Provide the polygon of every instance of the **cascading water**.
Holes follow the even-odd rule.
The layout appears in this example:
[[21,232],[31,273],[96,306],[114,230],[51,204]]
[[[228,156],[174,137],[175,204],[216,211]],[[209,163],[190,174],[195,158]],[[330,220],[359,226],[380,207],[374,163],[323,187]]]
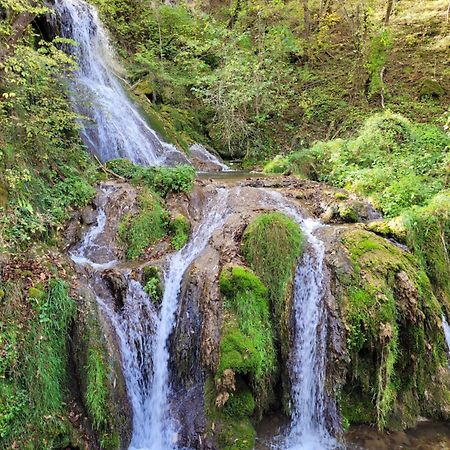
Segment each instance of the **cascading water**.
[[296,271],[294,285],[294,301],[295,327],[294,344],[291,363],[293,411],[291,427],[286,442],[288,448],[294,450],[323,450],[337,447],[337,443],[329,434],[326,424],[326,401],[325,386],[326,364],[326,334],[324,298],[325,294],[324,271],[324,244],[312,233],[321,224],[312,220],[303,220],[302,228],[308,240],[310,248],[305,254]]
[[449,362],[449,368],[450,366],[450,325],[447,320],[445,316],[443,316],[442,320],[443,324],[443,328],[444,334],[448,349],[447,354],[448,354]]
[[324,259],[325,251],[323,242],[314,234],[315,230],[324,225],[318,221],[310,219],[304,219],[298,212],[280,193],[268,191],[275,208],[289,215],[301,226],[308,243],[304,256],[297,266],[295,274],[293,298],[295,327],[294,336],[294,345],[292,351],[290,365],[292,388],[293,412],[290,426],[287,437],[283,438],[279,448],[293,450],[320,450],[335,449],[339,447],[337,441],[332,437],[327,428],[326,419],[327,407],[325,385],[327,353],[327,336],[325,303],[326,291]]
[[203,251],[214,231],[222,226],[226,218],[226,213],[228,190],[219,190],[217,196],[210,199],[207,205],[207,215],[193,233],[192,237],[186,246],[178,252],[170,259],[165,277],[165,288],[160,315],[157,325],[157,330],[153,340],[152,351],[154,364],[153,381],[145,402],[146,415],[145,422],[133,430],[133,435],[130,449],[163,450],[176,449],[176,428],[171,420],[167,406],[169,394],[169,373],[168,362],[169,358],[168,339],[173,327],[183,275],[194,260]]
[[232,170],[216,156],[210,153],[203,145],[199,144],[193,144],[190,148],[190,153],[191,157],[197,157],[206,167],[211,168],[215,171],[228,172]]
[[125,91],[116,75],[118,66],[109,42],[108,36],[99,19],[95,8],[83,0],[55,0],[53,7],[57,15],[62,36],[76,41],[77,45],[66,47],[74,56],[78,64],[78,68],[72,88],[72,97],[75,110],[89,120],[83,120],[82,136],[87,146],[99,156],[102,161],[122,157],[143,165],[158,165],[179,162],[188,163],[186,157],[173,146],[163,142],[147,124]]
[[[183,276],[188,268],[204,249],[213,233],[222,226],[226,218],[228,190],[222,189],[208,201],[205,209],[206,213],[201,222],[194,230],[191,238],[187,245],[169,259],[165,276],[165,290],[159,315],[139,283],[131,278],[128,269],[122,269],[128,285],[126,298],[122,307],[118,308],[113,301],[105,299],[97,293],[97,302],[102,312],[114,329],[119,341],[122,361],[122,368],[133,413],[133,431],[130,449],[141,450],[167,450],[176,448],[177,434],[176,425],[172,422],[167,405],[170,393],[168,364],[169,358],[168,339],[173,327]],[[116,260],[98,262],[98,255],[104,256],[101,239],[106,223],[106,215],[102,205],[109,193],[105,189],[99,209],[97,223],[86,234],[78,249],[70,253],[73,261],[81,267],[89,266],[96,270],[97,276],[101,278],[101,272],[116,265]]]

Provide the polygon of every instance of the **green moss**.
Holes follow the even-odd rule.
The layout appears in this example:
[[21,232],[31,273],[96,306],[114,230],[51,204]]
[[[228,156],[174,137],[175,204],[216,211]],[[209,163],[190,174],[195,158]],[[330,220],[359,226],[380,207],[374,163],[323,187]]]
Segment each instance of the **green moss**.
[[242,241],[242,252],[246,260],[267,288],[274,319],[274,328],[277,332],[277,336],[282,346],[283,355],[287,357],[289,337],[288,320],[290,312],[290,299],[289,294],[296,264],[304,249],[305,240],[299,226],[291,219],[283,214],[276,212],[262,214],[254,219],[245,230]]
[[406,240],[425,269],[431,281],[437,296],[447,309],[447,313],[450,314],[450,260],[448,246],[448,242],[450,242],[450,191],[446,190],[435,196],[427,206],[422,208],[415,208],[405,213],[403,217],[403,221],[407,230]]
[[154,244],[167,235],[167,231],[168,215],[161,205],[160,201],[156,195],[147,190],[143,190],[139,198],[139,210],[137,214],[133,215],[128,214],[123,217],[119,225],[118,231],[121,239],[126,244],[126,257],[129,259],[135,259],[143,255],[148,247]]
[[34,299],[41,300],[45,297],[45,292],[41,290],[34,287],[31,287],[28,292],[29,297]]
[[145,266],[143,269],[143,282],[144,290],[149,296],[153,303],[160,304],[162,300],[164,291],[163,284],[160,272],[157,266]]
[[268,381],[276,368],[276,357],[273,340],[273,336],[268,299],[266,289],[257,276],[247,269],[237,266],[232,266],[222,270],[220,278],[220,287],[224,298],[225,305],[231,317],[235,317],[236,325],[231,318],[226,321],[221,341],[221,355],[218,372],[219,376],[228,368],[238,373],[250,375],[253,385],[260,392],[255,392],[259,402],[263,402],[261,397],[267,398]]
[[108,396],[107,385],[108,387],[108,371],[107,364],[104,360],[103,355],[100,349],[95,347],[90,347],[88,351],[86,371],[86,390],[85,397],[87,410],[92,420],[94,426],[98,431],[104,428],[108,422],[108,414],[109,414],[107,406]]
[[241,418],[248,417],[252,416],[256,405],[255,400],[251,391],[247,389],[235,393],[231,393],[229,398],[223,408],[224,413],[229,416],[233,418]]
[[110,407],[110,395],[109,391],[110,385],[109,378],[110,374],[108,362],[105,359],[104,349],[97,345],[92,345],[88,348],[87,363],[85,370],[86,378],[86,390],[84,394],[86,409],[94,427],[97,430],[102,449],[107,450],[114,450],[119,448],[120,444],[120,438],[118,432],[111,426],[112,414]]
[[173,246],[177,251],[181,249],[189,240],[190,224],[189,220],[182,214],[179,214],[171,221],[170,226],[171,233],[172,235],[171,242]]
[[256,433],[252,424],[248,418],[244,418],[222,423],[218,441],[220,450],[251,450],[254,448],[256,439]]
[[[404,403],[407,399],[421,399],[420,404],[425,401],[425,390],[435,376],[436,370],[445,363],[445,346],[440,328],[440,317],[442,310],[432,292],[430,282],[415,258],[389,242],[367,231],[359,229],[346,232],[343,241],[353,265],[353,275],[340,278],[344,294],[342,300],[347,333],[347,347],[351,358],[346,384],[343,388],[341,403],[343,413],[350,422],[363,423],[376,423],[379,428],[399,429],[399,424],[407,425],[413,423],[414,415]],[[415,416],[421,412],[416,409]]]
[[[251,450],[254,448],[256,439],[256,432],[247,414],[254,406],[254,400],[252,403],[251,394],[248,390],[241,393],[243,394],[234,394],[235,403],[231,406],[232,410],[227,410],[226,407],[222,408],[218,408],[216,404],[216,391],[212,377],[208,377],[205,382],[204,390],[205,408],[205,415],[207,419],[207,427],[206,432],[212,439],[218,443],[218,447],[222,450]],[[246,414],[243,414],[244,410]]]
[[346,222],[353,223],[358,221],[358,215],[354,208],[350,205],[345,203],[341,203],[338,208],[338,211],[340,218]]

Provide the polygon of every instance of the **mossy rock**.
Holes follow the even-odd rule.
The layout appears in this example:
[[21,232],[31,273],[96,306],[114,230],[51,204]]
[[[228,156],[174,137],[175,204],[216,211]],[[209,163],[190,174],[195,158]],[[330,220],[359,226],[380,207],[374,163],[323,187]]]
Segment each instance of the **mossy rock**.
[[249,395],[249,391],[244,388],[241,394],[235,394],[236,403],[232,407],[232,414],[228,414],[231,410],[226,411],[224,408],[218,408],[216,401],[217,392],[212,377],[208,377],[205,382],[204,391],[205,416],[207,419],[207,428],[206,432],[209,438],[215,443],[214,448],[218,448],[221,450],[251,450],[254,448],[256,439],[256,432],[252,422],[246,414],[250,413],[251,409],[254,404]]
[[277,212],[260,214],[248,225],[243,235],[241,249],[245,259],[267,288],[273,316],[274,328],[282,350],[283,357],[287,359],[289,351],[289,323],[291,311],[291,291],[295,268],[304,250],[305,244],[305,238],[298,224],[284,214]]
[[341,219],[345,222],[351,223],[358,222],[359,217],[357,212],[354,207],[350,204],[346,203],[341,203],[338,207],[338,212]]
[[94,294],[87,289],[81,288],[78,293],[79,313],[74,325],[72,340],[73,360],[77,377],[80,381],[80,391],[86,411],[101,448],[107,450],[117,450],[128,447],[131,435],[131,412],[126,387],[121,368],[120,352],[114,346],[114,339],[106,337],[109,331],[99,315]]
[[376,423],[378,427],[396,430],[413,425],[425,402],[425,393],[440,367],[446,365],[445,344],[440,323],[442,309],[434,294],[429,280],[415,257],[392,243],[361,228],[344,230],[342,241],[351,262],[353,273],[343,276],[337,271],[341,292],[341,305],[347,333],[347,347],[350,358],[347,381],[342,390],[341,405],[344,416],[351,422],[362,423]]
[[125,254],[128,259],[135,259],[144,255],[145,251],[152,245],[159,241],[167,235],[168,214],[161,205],[161,202],[157,195],[143,188],[138,200],[138,211],[135,215],[127,214],[121,220],[118,228],[118,232],[121,239],[125,246]]
[[445,90],[437,80],[433,79],[424,79],[421,84],[419,94],[421,98],[439,98],[445,95]]
[[147,78],[142,80],[134,87],[133,92],[137,95],[143,95],[148,96],[152,95],[155,91],[155,87],[154,84],[151,79]]
[[238,419],[228,422],[223,422],[221,425],[218,441],[220,450],[253,450],[255,445],[256,437],[256,432],[251,422],[247,417],[242,419]]

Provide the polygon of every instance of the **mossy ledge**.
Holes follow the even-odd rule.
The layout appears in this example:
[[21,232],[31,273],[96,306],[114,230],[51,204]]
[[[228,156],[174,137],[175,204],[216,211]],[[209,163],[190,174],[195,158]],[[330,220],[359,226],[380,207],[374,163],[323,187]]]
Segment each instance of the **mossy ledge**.
[[350,271],[336,271],[339,287],[339,299],[347,332],[347,347],[350,359],[345,383],[339,398],[345,423],[362,423],[375,424],[381,429],[399,430],[414,426],[419,415],[449,420],[450,406],[450,377],[438,377],[447,363],[444,339],[441,326],[442,309],[433,292],[429,279],[414,256],[388,241],[366,230],[355,228],[342,231],[341,239],[350,260]]
[[305,244],[305,239],[299,226],[290,217],[278,212],[259,214],[247,227],[243,236],[241,250],[246,261],[259,277],[267,288],[273,317],[274,327],[284,362],[287,360],[291,342],[289,329],[291,313],[292,282],[296,265],[304,250]]
[[267,289],[253,272],[241,266],[228,266],[223,269],[220,276],[220,287],[224,304],[224,315],[221,333],[219,365],[214,377],[207,383],[205,405],[210,423],[220,424],[217,438],[220,449],[229,449],[252,450],[255,443],[255,434],[251,419],[257,419],[270,404],[273,387],[276,379],[277,363]]

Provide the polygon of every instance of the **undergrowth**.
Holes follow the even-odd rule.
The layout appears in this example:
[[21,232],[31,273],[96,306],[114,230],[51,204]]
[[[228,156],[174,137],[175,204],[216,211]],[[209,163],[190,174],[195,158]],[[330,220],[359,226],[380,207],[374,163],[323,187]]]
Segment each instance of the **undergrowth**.
[[121,239],[124,243],[126,247],[126,257],[129,259],[135,259],[143,255],[146,249],[166,236],[169,222],[169,218],[168,214],[164,209],[158,196],[147,189],[143,189],[139,197],[139,210],[135,215],[131,214],[126,214],[122,219],[119,225],[118,232]]
[[156,192],[163,197],[167,196],[170,192],[177,193],[187,193],[192,190],[195,177],[195,169],[187,165],[181,165],[174,168],[164,167],[142,167],[134,164],[126,159],[116,159],[107,162],[107,168],[120,176],[137,184],[140,184]]
[[64,401],[68,390],[68,382],[67,367],[68,363],[67,340],[68,330],[76,312],[75,302],[68,296],[67,287],[63,281],[55,280],[50,285],[47,293],[40,298],[27,297],[20,283],[7,283],[4,287],[5,295],[1,303],[0,346],[3,355],[0,367],[0,403],[4,406],[0,412],[0,444],[4,449],[14,444],[18,448],[37,448],[48,449],[64,447],[71,441],[71,425],[66,418],[67,413]]

